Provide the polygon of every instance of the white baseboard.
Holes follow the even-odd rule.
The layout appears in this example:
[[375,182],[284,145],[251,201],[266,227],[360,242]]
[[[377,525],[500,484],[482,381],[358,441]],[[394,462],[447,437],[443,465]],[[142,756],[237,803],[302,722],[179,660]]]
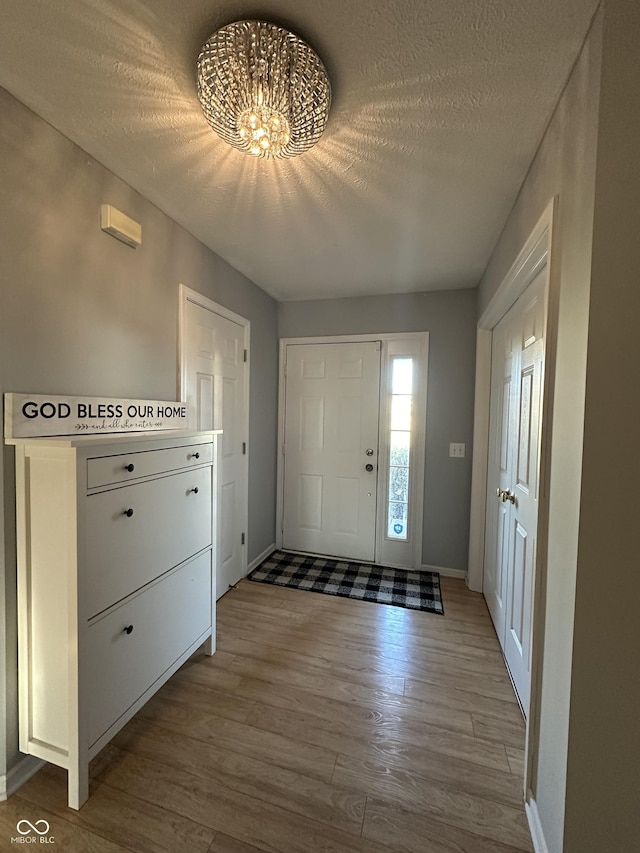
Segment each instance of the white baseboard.
[[257,557],[250,563],[247,569],[247,574],[251,573],[255,569],[276,550],[276,544],[274,543],[269,546]]
[[33,756],[27,755],[21,758],[6,774],[0,776],[0,801],[4,801],[15,792],[44,765],[44,761]]
[[525,805],[525,809],[529,825],[535,853],[549,853],[549,849],[546,843],[538,811],[536,802],[530,792]]
[[467,575],[467,571],[466,570],[435,566],[423,564],[421,567],[421,571],[428,571],[437,573],[443,576],[462,579],[466,579]]

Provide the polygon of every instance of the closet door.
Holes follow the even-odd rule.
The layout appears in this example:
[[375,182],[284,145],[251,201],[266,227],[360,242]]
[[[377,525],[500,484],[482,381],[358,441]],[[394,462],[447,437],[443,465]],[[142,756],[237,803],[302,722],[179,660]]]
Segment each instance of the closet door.
[[537,538],[538,495],[543,365],[544,361],[544,275],[541,271],[524,293],[495,329],[492,372],[491,430],[487,506],[487,526],[484,592],[505,657],[525,715],[528,711],[530,690],[531,644],[531,626]]
[[513,348],[515,311],[515,305],[494,330],[493,341],[490,422],[490,444],[485,547],[485,562],[483,590],[498,638],[503,646],[506,621],[507,582],[509,564],[510,502],[501,499],[508,489],[511,482],[513,466],[514,420],[514,391],[512,371],[514,356]]
[[185,343],[183,354],[183,398],[188,402],[190,423],[199,429],[222,429],[219,477],[218,509],[220,516],[220,553],[217,571],[217,596],[221,596],[246,575],[247,547],[245,543],[248,520],[247,488],[248,478],[248,399],[246,393],[248,374],[245,348],[247,326],[219,314],[210,308],[187,299],[184,304],[182,333]]

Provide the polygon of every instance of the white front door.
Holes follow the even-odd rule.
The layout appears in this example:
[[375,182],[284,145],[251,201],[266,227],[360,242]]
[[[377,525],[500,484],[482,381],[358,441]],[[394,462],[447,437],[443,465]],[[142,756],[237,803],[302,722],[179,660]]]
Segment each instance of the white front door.
[[484,592],[508,666],[524,712],[528,714],[531,674],[531,626],[537,538],[538,494],[545,314],[544,303],[546,271],[541,271],[495,330],[492,369],[491,433],[487,504],[487,539]]
[[187,298],[183,305],[183,396],[188,405],[190,427],[198,429],[223,429],[218,476],[218,511],[220,515],[220,558],[217,573],[217,593],[219,598],[246,574],[246,525],[247,419],[245,395],[245,327]]
[[381,348],[379,340],[362,342],[290,345],[286,347],[286,378],[284,432],[284,473],[283,548],[368,561],[373,561],[375,552],[379,401]]

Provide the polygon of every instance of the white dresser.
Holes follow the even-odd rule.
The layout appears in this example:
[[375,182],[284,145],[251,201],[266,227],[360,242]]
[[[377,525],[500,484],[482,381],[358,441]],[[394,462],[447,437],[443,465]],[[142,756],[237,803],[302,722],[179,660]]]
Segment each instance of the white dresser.
[[15,446],[17,507],[20,749],[69,770],[69,806],[78,809],[88,797],[88,762],[201,644],[209,655],[215,651],[215,580],[218,516],[216,510],[217,432],[166,432],[61,438],[8,439]]

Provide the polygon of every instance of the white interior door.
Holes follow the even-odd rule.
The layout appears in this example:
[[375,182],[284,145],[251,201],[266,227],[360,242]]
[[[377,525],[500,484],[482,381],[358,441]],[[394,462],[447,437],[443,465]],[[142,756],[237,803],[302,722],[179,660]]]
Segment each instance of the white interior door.
[[284,426],[284,467],[283,548],[368,561],[374,561],[376,535],[376,499],[381,343],[377,341],[290,345],[286,347],[286,378]]
[[188,405],[190,427],[200,429],[222,429],[220,463],[218,474],[218,511],[220,515],[220,558],[217,573],[218,598],[246,574],[246,505],[247,439],[246,430],[247,418],[245,388],[245,326],[187,299],[184,304],[183,317],[184,362],[183,366],[184,398]]
[[484,582],[484,594],[499,638],[503,638],[506,621],[507,581],[509,566],[509,518],[510,502],[496,500],[498,490],[503,494],[511,485],[512,459],[514,437],[513,380],[512,374],[513,360],[513,328],[516,318],[515,313],[509,312],[494,329],[492,367],[490,425],[490,474],[488,481],[486,552]]
[[491,434],[487,504],[487,527],[484,592],[523,710],[528,713],[530,690],[532,604],[537,538],[538,494],[543,365],[544,361],[544,272],[540,272],[517,302],[495,329],[492,370]]

